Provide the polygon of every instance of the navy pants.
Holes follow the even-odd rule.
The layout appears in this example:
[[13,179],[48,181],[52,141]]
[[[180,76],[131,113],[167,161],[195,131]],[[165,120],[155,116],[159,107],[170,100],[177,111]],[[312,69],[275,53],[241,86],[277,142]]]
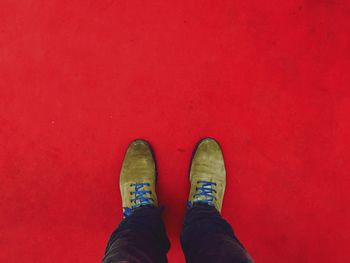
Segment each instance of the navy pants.
[[[181,238],[182,247],[186,258],[186,262],[193,263],[220,262],[249,263],[253,261],[243,246],[236,237],[231,227],[221,216],[214,207],[203,204],[197,204],[188,210],[185,217]],[[142,263],[162,263],[167,262],[166,254],[170,247],[169,241],[166,235],[165,228],[161,218],[162,209],[154,207],[140,207],[133,212],[133,214],[123,220],[111,236],[106,249],[103,263],[115,263],[119,262]]]

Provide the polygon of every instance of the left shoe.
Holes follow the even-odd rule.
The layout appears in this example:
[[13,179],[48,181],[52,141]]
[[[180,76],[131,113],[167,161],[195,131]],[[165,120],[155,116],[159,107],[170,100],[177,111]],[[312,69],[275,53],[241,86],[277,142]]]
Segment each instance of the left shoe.
[[156,191],[156,166],[153,152],[149,143],[144,140],[136,140],[131,142],[126,152],[123,163],[120,175],[120,190],[122,199],[123,213],[124,217],[130,216],[135,209],[144,206],[158,206]]
[[197,145],[193,154],[190,168],[189,177],[191,185],[188,203],[188,207],[191,207],[197,203],[200,203],[212,206],[216,208],[218,212],[221,212],[222,205],[226,184],[226,173],[224,160],[221,148],[218,142],[211,138],[203,138]]

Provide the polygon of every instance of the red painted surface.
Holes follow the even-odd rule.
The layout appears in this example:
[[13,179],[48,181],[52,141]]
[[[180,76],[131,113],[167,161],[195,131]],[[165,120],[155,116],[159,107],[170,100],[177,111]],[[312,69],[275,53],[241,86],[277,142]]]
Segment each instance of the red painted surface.
[[346,262],[349,257],[349,182],[350,94],[349,90],[350,42],[349,1],[235,1],[150,1],[2,0],[0,8],[0,262],[97,262],[101,259],[108,236],[121,218],[119,193],[117,185],[123,154],[130,140],[140,137],[147,139],[153,144],[159,165],[159,198],[166,207],[165,219],[172,246],[169,256],[170,262],[184,262],[178,239],[188,191],[187,172],[192,150],[197,140],[204,136],[213,136],[221,142],[227,162],[228,182],[223,214],[233,225],[240,238],[257,262]]

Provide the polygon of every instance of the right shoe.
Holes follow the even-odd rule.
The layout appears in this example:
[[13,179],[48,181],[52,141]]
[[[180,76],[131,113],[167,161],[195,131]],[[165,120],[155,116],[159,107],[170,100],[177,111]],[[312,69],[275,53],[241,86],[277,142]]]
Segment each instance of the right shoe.
[[152,149],[147,141],[138,139],[130,143],[126,152],[123,163],[120,175],[120,188],[124,217],[130,216],[136,208],[144,206],[158,206],[156,191],[156,165]]
[[222,204],[226,185],[226,173],[224,160],[221,148],[218,142],[211,138],[203,138],[197,145],[194,151],[190,167],[189,176],[191,186],[188,201],[188,207],[192,207],[198,203],[206,204],[215,207],[221,213]]

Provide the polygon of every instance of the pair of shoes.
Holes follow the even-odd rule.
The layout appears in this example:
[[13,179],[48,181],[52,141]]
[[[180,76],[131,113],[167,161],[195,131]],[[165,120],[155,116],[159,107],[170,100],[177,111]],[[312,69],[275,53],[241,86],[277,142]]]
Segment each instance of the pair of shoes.
[[[124,217],[129,216],[137,208],[143,206],[153,206],[158,207],[158,201],[156,193],[156,186],[157,172],[154,154],[150,145],[147,141],[141,140],[136,140],[131,142],[126,152],[121,171],[120,178],[120,189],[121,193]],[[220,146],[217,141],[211,138],[205,138],[198,142],[193,153],[189,174],[190,190],[188,201],[188,208],[196,204],[203,203],[214,207],[221,213],[222,204],[226,182],[226,173],[223,155]]]

